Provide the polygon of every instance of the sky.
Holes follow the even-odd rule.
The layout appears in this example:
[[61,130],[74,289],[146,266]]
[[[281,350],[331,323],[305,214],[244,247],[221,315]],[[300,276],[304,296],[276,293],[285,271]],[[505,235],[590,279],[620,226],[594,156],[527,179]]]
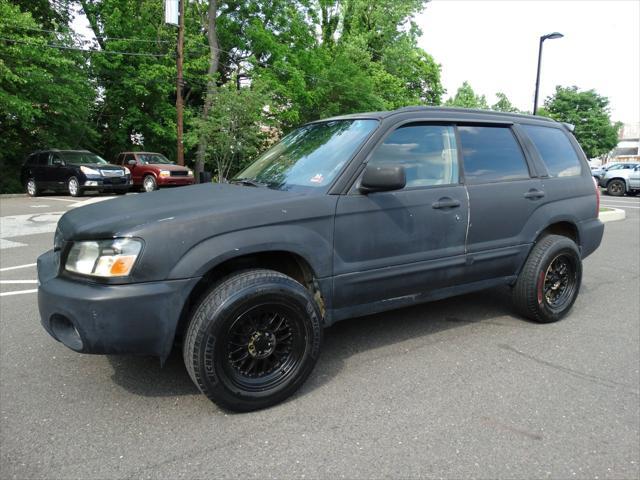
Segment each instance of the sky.
[[564,38],[545,41],[543,49],[539,103],[554,92],[556,85],[568,86],[575,85],[582,90],[592,89],[609,98],[613,120],[628,123],[640,122],[640,0],[433,0],[415,20],[424,33],[418,43],[442,65],[442,82],[447,91],[444,99],[454,95],[458,87],[467,79],[477,94],[485,94],[490,105],[496,101],[495,92],[504,92],[513,104],[520,109],[531,111],[533,106],[539,37],[555,31],[564,34]]

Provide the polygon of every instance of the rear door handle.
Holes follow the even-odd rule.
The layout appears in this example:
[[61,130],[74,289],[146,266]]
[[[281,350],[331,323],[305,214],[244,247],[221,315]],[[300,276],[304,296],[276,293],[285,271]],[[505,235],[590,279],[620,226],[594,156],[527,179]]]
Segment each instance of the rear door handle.
[[442,209],[455,208],[460,206],[461,205],[460,201],[453,199],[449,197],[443,197],[438,200],[432,204],[432,208],[437,209]]
[[530,199],[536,200],[544,197],[545,196],[545,192],[541,190],[535,189],[531,189],[523,195],[525,198]]

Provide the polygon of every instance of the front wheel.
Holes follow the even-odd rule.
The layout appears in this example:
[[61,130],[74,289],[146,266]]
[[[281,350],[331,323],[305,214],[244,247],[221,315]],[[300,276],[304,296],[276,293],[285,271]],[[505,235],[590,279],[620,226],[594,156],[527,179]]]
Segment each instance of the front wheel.
[[614,196],[623,196],[625,192],[626,188],[624,181],[620,180],[613,180],[607,184],[607,194]]
[[144,177],[143,184],[143,190],[146,192],[151,192],[157,190],[157,183],[155,179],[152,175],[148,175]]
[[69,194],[73,197],[81,197],[83,193],[82,188],[81,190],[79,182],[76,177],[70,177],[67,184]]
[[192,380],[207,397],[223,408],[235,411],[249,411],[269,407],[289,397],[302,385],[311,372],[319,356],[323,334],[320,313],[312,295],[302,285],[286,275],[270,270],[257,269],[236,273],[211,289],[203,298],[191,316],[183,347],[183,355],[186,367]]
[[27,194],[31,197],[36,197],[40,194],[40,190],[34,178],[29,178],[27,182],[26,183],[26,190]]
[[516,310],[524,317],[540,323],[551,323],[559,320],[567,314],[573,305],[579,292],[581,283],[582,269],[581,257],[575,242],[566,237],[557,235],[548,235],[539,240],[529,255],[513,289],[513,299]]

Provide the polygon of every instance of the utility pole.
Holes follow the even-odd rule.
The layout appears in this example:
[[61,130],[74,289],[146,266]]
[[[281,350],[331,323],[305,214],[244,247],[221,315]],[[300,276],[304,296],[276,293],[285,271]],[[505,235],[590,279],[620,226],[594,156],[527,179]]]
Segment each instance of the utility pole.
[[537,111],[539,88],[540,79],[541,63],[543,44],[545,40],[562,38],[564,35],[558,32],[554,32],[540,37],[539,43],[539,47],[537,69],[535,89],[533,111],[533,115],[536,115]]
[[179,0],[178,40],[177,45],[177,78],[176,101],[177,125],[177,163],[184,166],[183,124],[183,98],[182,94],[183,80],[184,30],[184,18],[185,0]]

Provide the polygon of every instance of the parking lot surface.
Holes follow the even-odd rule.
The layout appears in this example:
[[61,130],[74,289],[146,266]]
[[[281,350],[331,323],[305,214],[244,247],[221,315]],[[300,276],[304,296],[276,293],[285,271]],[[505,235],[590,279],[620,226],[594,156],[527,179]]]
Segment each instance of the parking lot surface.
[[155,358],[80,355],[49,338],[38,322],[35,261],[38,255],[51,248],[55,224],[62,213],[85,202],[110,201],[106,196],[78,200],[59,196],[0,198],[0,478],[380,478],[384,477],[503,478],[591,478],[636,479],[640,476],[640,297],[640,199],[603,197],[602,205],[625,209],[627,220],[607,223],[601,248],[584,262],[583,287],[570,316],[558,323],[539,326],[516,317],[510,308],[508,290],[498,289],[340,323],[327,330],[322,356],[310,379],[293,398],[271,409],[247,414],[230,414],[220,410],[195,389],[176,351],[163,369]]

